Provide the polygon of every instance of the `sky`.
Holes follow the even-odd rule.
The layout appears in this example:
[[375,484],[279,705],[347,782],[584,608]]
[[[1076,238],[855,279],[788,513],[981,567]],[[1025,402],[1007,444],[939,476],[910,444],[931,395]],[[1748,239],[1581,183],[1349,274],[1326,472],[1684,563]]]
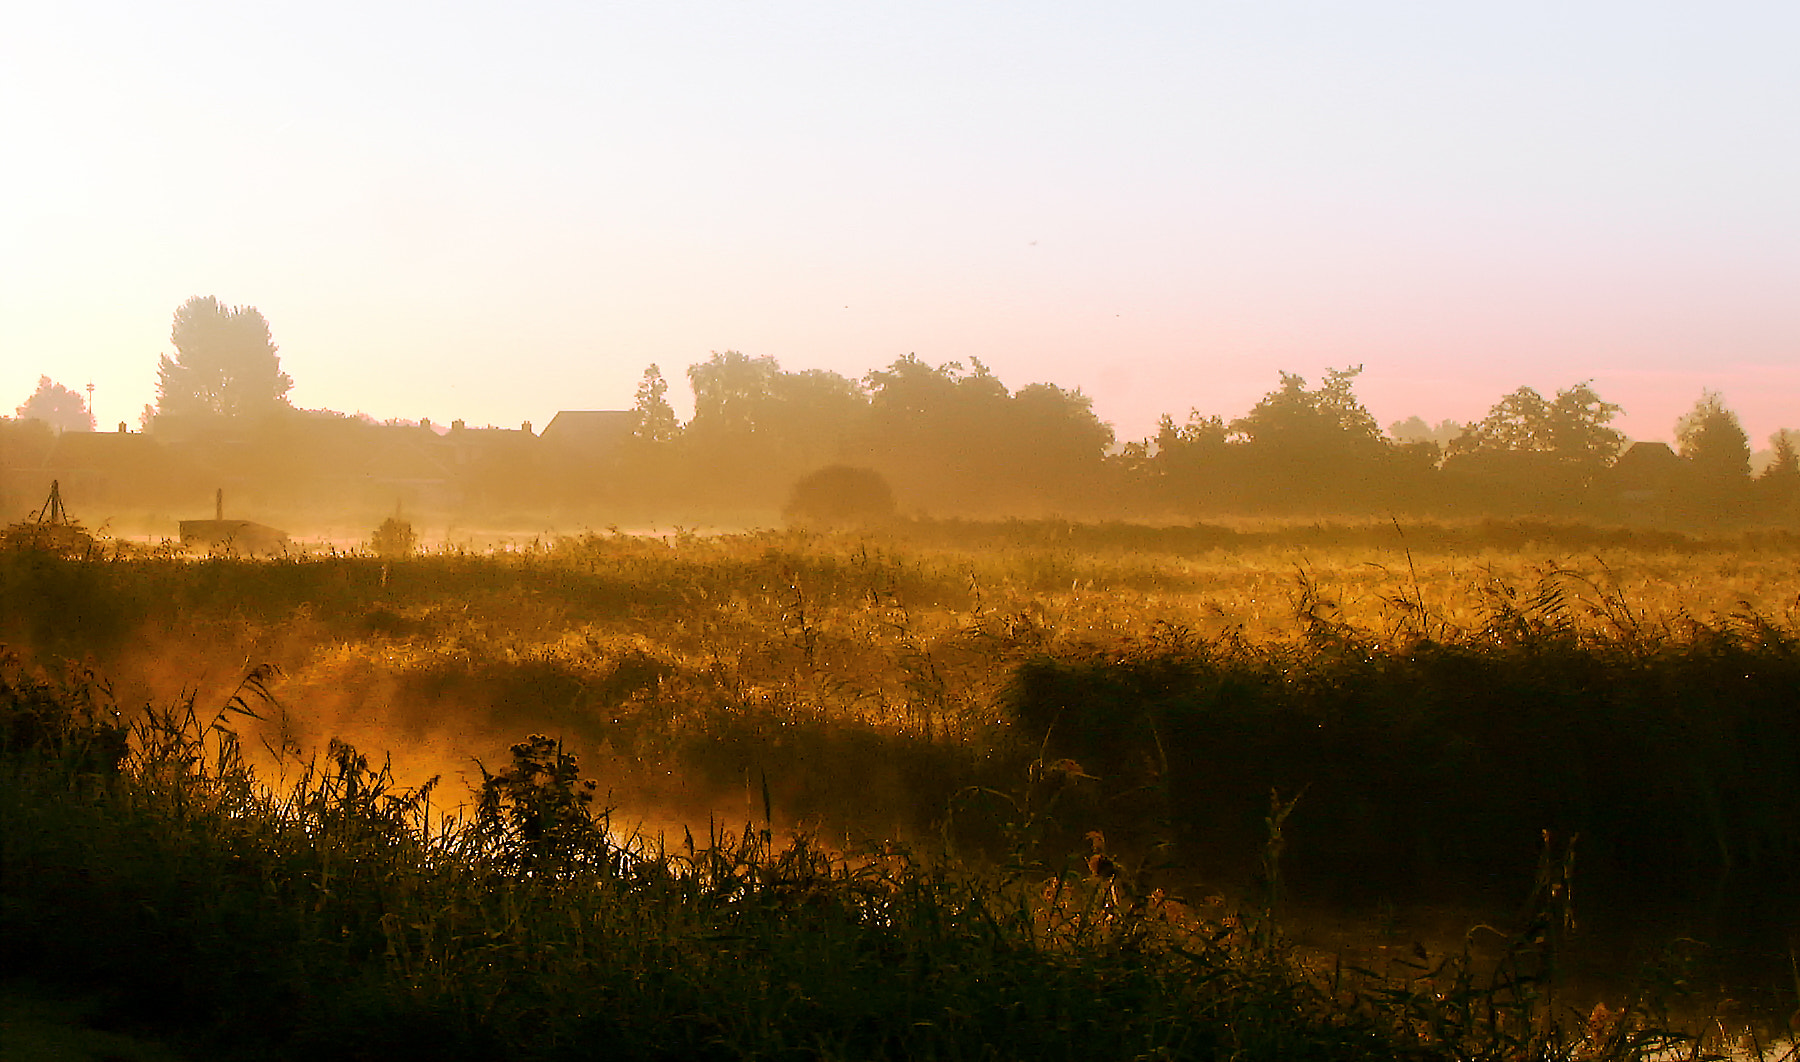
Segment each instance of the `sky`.
[[263,311],[300,406],[394,418],[542,427],[558,409],[628,408],[646,365],[659,364],[686,416],[685,367],[726,349],[857,377],[909,353],[934,364],[980,359],[1013,389],[1040,380],[1082,390],[1123,441],[1152,435],[1161,414],[1242,416],[1289,371],[1316,383],[1327,369],[1363,365],[1356,391],[1377,419],[1474,420],[1521,385],[1549,394],[1585,380],[1626,411],[1614,424],[1636,439],[1666,439],[1705,389],[1720,392],[1757,445],[1800,421],[1800,3],[1300,1],[825,3],[821,2],[175,2],[64,0],[7,6],[0,16],[0,414],[25,401],[40,375],[93,392],[101,426],[130,422],[151,402],[175,307],[196,294]]

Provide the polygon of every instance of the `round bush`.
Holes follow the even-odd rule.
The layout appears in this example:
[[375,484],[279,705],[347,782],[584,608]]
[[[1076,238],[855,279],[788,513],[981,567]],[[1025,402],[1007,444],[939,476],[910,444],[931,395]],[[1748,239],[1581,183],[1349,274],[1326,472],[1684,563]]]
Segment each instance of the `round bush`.
[[892,518],[896,508],[892,492],[885,478],[876,470],[839,465],[826,467],[808,474],[795,483],[782,514],[790,523],[819,526],[863,525],[881,522]]

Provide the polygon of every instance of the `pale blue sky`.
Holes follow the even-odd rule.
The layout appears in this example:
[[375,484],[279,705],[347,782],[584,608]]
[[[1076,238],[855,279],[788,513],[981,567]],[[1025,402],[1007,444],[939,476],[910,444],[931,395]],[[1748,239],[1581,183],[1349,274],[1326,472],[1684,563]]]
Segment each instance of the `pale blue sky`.
[[1124,439],[1149,435],[1159,413],[1241,415],[1288,370],[1316,380],[1327,367],[1364,363],[1359,392],[1378,418],[1472,419],[1520,384],[1550,392],[1591,377],[1636,438],[1663,438],[1705,387],[1722,391],[1757,443],[1800,417],[1800,3],[1758,3],[772,3],[71,3],[0,14],[0,412],[23,401],[43,373],[75,388],[93,380],[101,422],[135,421],[152,394],[174,307],[194,293],[259,307],[270,320],[299,405],[400,417],[541,426],[559,408],[624,408],[646,363],[659,362],[685,402],[684,366],[725,348],[856,376],[911,351],[932,362],[980,357],[1014,388],[1040,379],[1083,388]]

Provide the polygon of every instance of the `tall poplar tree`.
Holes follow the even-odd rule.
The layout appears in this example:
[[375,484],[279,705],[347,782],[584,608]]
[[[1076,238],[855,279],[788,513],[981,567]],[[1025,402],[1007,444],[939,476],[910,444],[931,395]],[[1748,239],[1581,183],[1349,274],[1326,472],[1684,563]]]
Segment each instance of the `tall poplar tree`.
[[1718,392],[1705,391],[1692,409],[1678,421],[1676,432],[1681,455],[1694,472],[1709,480],[1736,482],[1748,481],[1750,477],[1750,448],[1747,436],[1736,413],[1726,407]]
[[645,443],[661,444],[674,440],[680,431],[677,418],[667,398],[667,385],[657,364],[651,364],[646,370],[636,392],[633,412],[635,416],[634,437]]

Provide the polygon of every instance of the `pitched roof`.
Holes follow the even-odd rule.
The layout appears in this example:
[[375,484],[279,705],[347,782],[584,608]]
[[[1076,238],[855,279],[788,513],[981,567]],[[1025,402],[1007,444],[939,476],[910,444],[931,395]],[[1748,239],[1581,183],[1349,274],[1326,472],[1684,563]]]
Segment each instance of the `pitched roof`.
[[565,411],[557,413],[543,431],[542,438],[547,442],[560,447],[595,452],[612,450],[630,436],[635,427],[635,413],[629,410]]
[[1634,442],[1615,462],[1612,469],[1615,478],[1623,480],[1653,480],[1666,476],[1681,464],[1681,459],[1666,442]]

